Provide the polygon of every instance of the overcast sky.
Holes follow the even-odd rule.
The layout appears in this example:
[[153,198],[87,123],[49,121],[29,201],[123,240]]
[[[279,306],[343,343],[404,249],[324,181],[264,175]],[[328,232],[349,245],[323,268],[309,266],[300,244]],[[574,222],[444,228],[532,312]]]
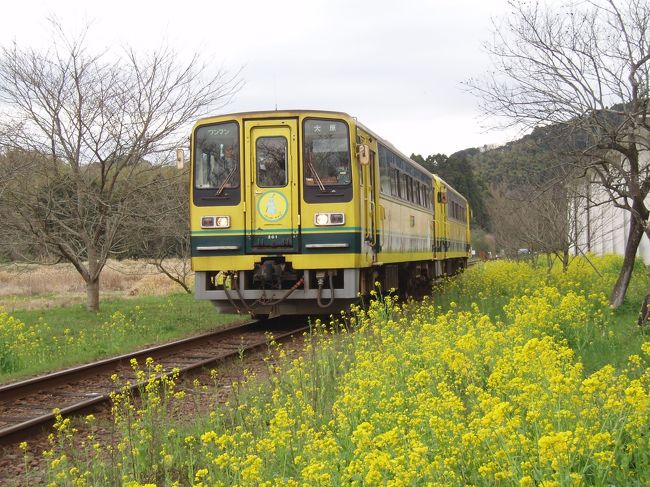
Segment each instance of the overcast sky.
[[89,40],[96,49],[127,46],[140,50],[152,50],[165,42],[187,56],[198,49],[218,66],[233,71],[240,69],[245,85],[225,112],[274,109],[311,108],[348,112],[405,153],[433,154],[440,152],[450,154],[464,148],[503,143],[513,138],[512,134],[486,130],[486,121],[481,120],[475,98],[463,90],[460,82],[485,71],[490,63],[480,44],[490,37],[491,19],[506,15],[507,0],[398,0],[394,1],[312,0],[293,1],[273,0],[188,1],[164,2],[112,0],[108,2],[49,0],[21,0],[3,4],[0,19],[0,44],[5,45],[15,40],[20,44],[43,48],[51,44],[51,29],[46,19],[54,13],[66,30],[77,31],[85,24],[92,23]]

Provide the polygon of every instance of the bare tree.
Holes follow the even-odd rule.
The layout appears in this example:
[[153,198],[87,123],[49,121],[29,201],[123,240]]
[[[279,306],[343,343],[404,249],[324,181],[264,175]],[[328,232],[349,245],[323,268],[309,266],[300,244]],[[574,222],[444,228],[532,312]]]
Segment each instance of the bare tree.
[[612,203],[631,212],[629,235],[622,269],[610,299],[612,305],[619,306],[623,301],[631,276],[636,252],[644,231],[650,235],[648,220],[649,210],[645,203],[650,187],[650,167],[647,155],[650,148],[648,112],[648,93],[650,78],[650,5],[644,0],[590,0],[583,2],[569,2],[551,7],[535,2],[515,1],[511,2],[513,13],[503,23],[495,25],[494,38],[487,46],[494,62],[494,69],[483,78],[468,81],[469,88],[481,97],[484,114],[502,116],[503,124],[527,129],[554,124],[574,139],[571,164],[580,164],[582,171],[608,191]]
[[490,217],[493,224],[498,246],[511,255],[517,255],[519,249],[526,249],[532,256],[542,253],[549,255],[549,270],[552,264],[552,256],[556,257],[561,263],[564,270],[568,267],[570,259],[570,250],[572,242],[570,228],[572,223],[569,218],[567,188],[558,184],[541,189],[531,185],[523,186],[513,189],[503,187],[491,189],[491,197],[488,206]]
[[141,175],[165,159],[194,119],[229,102],[239,87],[238,74],[230,75],[223,71],[212,74],[197,56],[182,64],[172,50],[165,47],[144,56],[127,49],[122,55],[106,52],[97,54],[89,51],[86,33],[74,39],[66,38],[60,25],[53,25],[57,31],[56,42],[49,50],[40,51],[15,45],[0,48],[0,141],[4,150],[21,156],[25,169],[23,176],[5,187],[1,215],[4,227],[35,242],[42,253],[72,263],[86,283],[88,310],[96,311],[99,306],[99,281],[102,270],[110,255],[120,251],[124,245],[122,227],[131,210],[131,204],[143,190]]
[[156,183],[143,185],[150,189],[144,192],[132,209],[133,216],[125,227],[134,252],[143,257],[159,271],[183,288],[185,292],[191,293],[191,280],[193,273],[191,266],[191,247],[189,227],[189,173],[187,169],[181,172],[167,168],[155,174]]

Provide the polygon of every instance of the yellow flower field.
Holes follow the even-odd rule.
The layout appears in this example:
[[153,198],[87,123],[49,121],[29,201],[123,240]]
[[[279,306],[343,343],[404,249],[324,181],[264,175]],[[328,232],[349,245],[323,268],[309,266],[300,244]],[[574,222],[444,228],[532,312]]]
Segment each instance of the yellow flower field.
[[[92,485],[115,482],[131,485],[283,485],[294,486],[331,485],[374,486],[511,485],[515,486],[650,485],[650,343],[639,338],[639,350],[618,367],[607,364],[587,374],[580,355],[620,331],[603,293],[617,270],[609,258],[593,260],[603,271],[602,279],[578,263],[566,273],[535,269],[524,263],[496,262],[476,267],[448,283],[445,293],[402,307],[390,296],[378,296],[366,312],[358,308],[333,328],[316,325],[302,357],[288,359],[278,346],[268,362],[275,373],[268,385],[252,382],[242,388],[233,402],[191,425],[173,424],[163,412],[172,408],[177,394],[172,379],[156,385],[152,374],[146,387],[145,406],[134,407],[124,395],[116,401],[116,423],[125,436],[115,449],[71,457],[60,434],[49,454],[53,484]],[[497,295],[507,303],[497,316],[484,311]],[[151,395],[157,387],[165,393]]]

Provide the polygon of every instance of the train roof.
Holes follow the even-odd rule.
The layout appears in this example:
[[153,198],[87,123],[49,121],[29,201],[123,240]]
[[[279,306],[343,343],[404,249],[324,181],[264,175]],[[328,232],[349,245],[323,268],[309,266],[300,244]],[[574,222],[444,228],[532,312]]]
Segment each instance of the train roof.
[[442,178],[436,174],[432,176],[437,179],[445,185],[448,191],[450,190],[455,194],[466,201],[467,201],[467,198],[458,191],[452,186],[448,183]]
[[410,163],[414,168],[432,178],[436,178],[442,182],[446,187],[465,199],[467,199],[440,177],[434,173],[429,172],[428,170],[395,147],[390,141],[378,135],[372,130],[362,123],[355,117],[345,112],[316,109],[282,109],[278,110],[265,110],[242,112],[226,113],[202,118],[197,121],[197,124],[211,119],[233,117],[243,118],[247,116],[272,115],[277,116],[281,116],[293,114],[321,114],[338,116],[354,120],[355,124],[371,135],[387,147]]
[[212,116],[204,117],[198,120],[197,123],[203,122],[210,119],[217,118],[237,117],[240,118],[248,116],[271,115],[276,116],[280,116],[292,114],[308,114],[319,113],[331,115],[335,115],[356,120],[356,118],[344,112],[315,109],[282,109],[278,110],[265,110],[241,112],[226,113]]

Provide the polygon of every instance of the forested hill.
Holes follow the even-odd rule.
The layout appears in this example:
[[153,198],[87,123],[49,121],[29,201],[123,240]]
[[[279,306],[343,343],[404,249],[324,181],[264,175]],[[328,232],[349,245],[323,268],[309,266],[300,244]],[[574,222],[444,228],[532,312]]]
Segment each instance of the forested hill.
[[425,157],[413,154],[411,158],[433,173],[437,174],[467,198],[473,213],[472,224],[488,229],[488,217],[485,205],[485,196],[487,188],[480,178],[476,177],[471,159],[479,153],[479,149],[467,149],[448,156],[444,154],[436,154]]
[[559,148],[565,143],[555,136],[555,129],[544,128],[536,130],[520,139],[495,148],[470,148],[459,151],[451,155],[437,154],[426,156],[412,154],[411,158],[432,172],[438,175],[468,198],[473,212],[473,225],[490,230],[489,208],[491,191],[516,191],[542,187],[546,181],[557,176],[557,172],[563,161]]
[[537,129],[528,135],[502,146],[485,150],[468,149],[472,151],[471,163],[476,178],[489,188],[516,189],[521,187],[536,186],[542,186],[548,179],[553,177],[557,174],[557,170],[565,160],[562,156],[562,148],[567,142],[556,135],[557,131],[552,128]]

